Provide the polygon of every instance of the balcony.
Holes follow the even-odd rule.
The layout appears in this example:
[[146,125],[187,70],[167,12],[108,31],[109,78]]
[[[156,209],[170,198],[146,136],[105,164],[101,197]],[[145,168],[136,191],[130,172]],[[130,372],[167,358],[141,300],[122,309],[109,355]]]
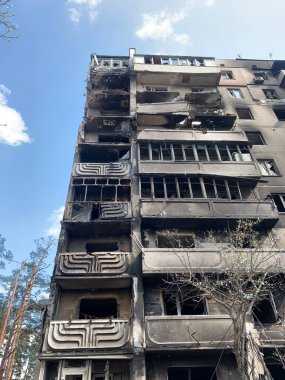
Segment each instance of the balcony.
[[129,202],[68,202],[67,207],[64,214],[64,220],[71,222],[87,222],[109,220],[113,220],[131,218],[132,214],[131,208]]
[[143,275],[150,275],[174,273],[185,273],[198,271],[211,272],[213,273],[222,272],[226,265],[224,258],[226,254],[229,255],[230,262],[233,264],[242,257],[246,257],[247,253],[249,258],[245,258],[245,262],[249,262],[251,258],[256,257],[261,272],[263,268],[268,271],[271,266],[272,271],[281,269],[284,273],[285,263],[285,252],[276,249],[264,250],[245,249],[241,251],[236,250],[232,250],[227,247],[221,247],[220,249],[206,248],[143,248]]
[[107,176],[124,177],[129,175],[130,171],[130,163],[122,161],[124,162],[101,163],[79,163],[74,166],[73,176],[93,176],[91,177],[100,176]]
[[248,143],[248,140],[244,132],[230,131],[210,131],[188,130],[189,131],[181,130],[172,130],[154,129],[156,130],[149,129],[145,129],[138,133],[138,141],[179,141],[186,142],[184,141],[203,142],[212,142],[210,143],[219,142],[235,142]]
[[219,221],[226,224],[229,220],[248,219],[259,220],[262,225],[267,227],[271,227],[278,221],[279,217],[278,212],[271,201],[255,200],[233,200],[203,199],[192,199],[187,201],[163,200],[145,200],[141,201],[141,205],[140,212],[141,216],[144,220],[152,225],[161,224],[164,220],[166,225],[171,224],[173,220],[185,227],[199,224],[204,225],[209,225],[209,222],[215,220],[216,225]]
[[129,320],[123,319],[97,319],[91,320],[51,321],[46,333],[45,344],[44,342],[43,352],[51,351],[63,351],[67,350],[72,351],[95,350],[106,349],[121,349],[125,347],[129,341],[130,329],[130,324]]
[[114,90],[116,89],[98,93],[94,93],[88,96],[87,101],[88,107],[95,109],[101,109],[105,111],[111,111],[115,110],[122,111],[128,111],[129,107],[129,92],[122,90]]
[[140,64],[134,63],[134,70],[137,74],[137,81],[140,83],[150,83],[154,85],[159,84],[157,85],[169,84],[189,86],[197,86],[214,87],[218,85],[220,80],[221,73],[220,69],[215,67],[183,66],[170,65],[150,64]]
[[208,175],[216,176],[217,174],[221,176],[247,178],[245,177],[254,178],[261,178],[261,173],[258,164],[252,161],[240,161],[232,162],[234,161],[227,162],[223,161],[217,162],[200,162],[182,161],[178,162],[166,161],[140,161],[138,166],[140,174],[182,174],[189,175],[191,174]]
[[79,276],[81,277],[90,275],[97,276],[116,276],[126,274],[130,271],[131,259],[131,254],[128,252],[93,252],[89,254],[82,252],[76,253],[60,253],[56,274],[58,276]]
[[225,315],[216,316],[210,315],[203,315],[199,316],[163,316],[147,317],[145,318],[146,338],[146,350],[185,349],[199,349],[203,348],[214,349],[231,347],[233,343],[233,331],[231,319]]
[[278,324],[266,325],[257,328],[260,334],[260,340],[263,347],[273,348],[278,347],[285,347],[285,328],[284,321],[282,324]]

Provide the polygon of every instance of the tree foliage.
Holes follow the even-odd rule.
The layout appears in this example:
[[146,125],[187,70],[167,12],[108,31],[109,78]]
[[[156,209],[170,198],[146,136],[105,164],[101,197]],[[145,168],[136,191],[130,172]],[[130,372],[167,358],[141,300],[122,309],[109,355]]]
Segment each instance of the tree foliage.
[[18,32],[18,28],[17,26],[13,21],[15,14],[13,10],[13,1],[11,0],[0,0],[0,39],[6,40],[9,41],[12,39],[20,37],[19,36]]
[[[41,311],[47,303],[47,295],[49,283],[49,278],[47,274],[45,261],[53,242],[49,239],[40,239],[35,242],[36,246],[35,250],[30,253],[28,258],[20,264],[14,261],[13,254],[5,249],[5,239],[0,237],[0,257],[6,267],[5,272],[0,270],[0,285],[3,291],[0,297],[0,318],[1,330],[4,334],[2,342],[0,341],[1,350],[0,379],[10,380],[11,379],[22,379],[29,380],[33,378],[33,372],[41,338]],[[12,263],[14,267],[10,272],[6,269],[9,263]]]
[[[184,273],[170,274],[169,279],[166,283],[166,290],[170,296],[174,297],[178,294],[182,303],[190,298],[197,302],[208,299],[219,305],[220,310],[229,315],[233,325],[233,352],[236,358],[238,370],[242,380],[252,380],[259,379],[261,375],[270,380],[271,376],[267,369],[258,337],[258,332],[255,328],[254,318],[254,312],[265,299],[269,300],[272,294],[276,295],[284,292],[284,279],[280,262],[280,254],[284,249],[277,248],[275,238],[270,234],[264,238],[254,229],[255,223],[251,221],[239,221],[235,228],[230,228],[224,231],[215,232],[209,231],[206,238],[219,253],[221,266],[220,271],[200,268],[199,272],[193,270],[190,257],[190,249],[177,242],[178,236],[170,231],[169,238],[175,247],[180,246],[184,252],[183,264],[185,268]],[[196,239],[193,233],[192,239]]]

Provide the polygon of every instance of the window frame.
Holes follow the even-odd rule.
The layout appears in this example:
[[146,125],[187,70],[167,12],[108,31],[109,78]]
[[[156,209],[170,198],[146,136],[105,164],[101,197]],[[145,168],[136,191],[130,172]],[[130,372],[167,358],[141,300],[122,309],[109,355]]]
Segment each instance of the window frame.
[[[278,167],[275,162],[274,159],[268,158],[258,158],[257,160],[261,173],[263,177],[280,177],[281,175],[280,171],[279,171]],[[274,169],[274,174],[270,173],[270,168],[269,168],[266,166],[267,164],[272,166]],[[263,174],[263,170],[268,173],[269,174]],[[263,165],[264,164],[266,165]]]
[[[239,88],[227,88],[228,91],[231,97],[231,98],[236,99],[244,99],[244,96],[242,90]],[[235,95],[239,94],[238,95],[238,96]]]
[[235,80],[235,77],[233,71],[229,70],[222,70],[221,72],[221,76],[223,80]]
[[[252,112],[250,108],[248,107],[236,107],[236,109],[235,110],[238,117],[238,119],[243,120],[254,120],[254,117]],[[248,116],[251,116],[249,117],[242,117],[239,115],[239,111],[246,112],[248,112]]]

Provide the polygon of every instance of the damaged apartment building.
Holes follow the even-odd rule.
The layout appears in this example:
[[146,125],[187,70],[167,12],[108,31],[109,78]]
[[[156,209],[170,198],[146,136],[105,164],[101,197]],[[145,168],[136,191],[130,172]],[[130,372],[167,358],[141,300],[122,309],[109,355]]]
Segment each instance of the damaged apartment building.
[[[79,130],[69,189],[52,280],[50,302],[43,316],[42,342],[37,380],[239,380],[233,350],[232,319],[217,305],[207,299],[196,302],[194,297],[183,301],[179,295],[170,299],[164,286],[167,275],[189,270],[182,258],[186,250],[195,272],[223,272],[223,267],[217,255],[217,246],[206,239],[204,231],[219,231],[241,220],[255,220],[260,234],[274,233],[277,248],[284,246],[285,210],[285,61],[232,59],[226,60],[209,57],[167,56],[136,54],[135,49],[130,49],[129,56],[105,56],[92,54],[87,83],[87,95],[84,118]],[[272,294],[270,300],[261,304],[253,320],[253,329],[259,337],[259,344],[273,379],[285,379],[285,373],[279,362],[271,359],[274,347],[285,348],[284,300]],[[284,267],[285,257],[280,250],[280,262]],[[169,231],[176,236],[175,242],[169,240]],[[268,379],[262,372],[255,379]]]

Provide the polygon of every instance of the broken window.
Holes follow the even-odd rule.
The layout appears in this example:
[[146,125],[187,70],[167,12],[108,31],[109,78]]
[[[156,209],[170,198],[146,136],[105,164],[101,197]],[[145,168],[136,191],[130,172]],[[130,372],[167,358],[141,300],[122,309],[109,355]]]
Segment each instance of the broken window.
[[230,94],[232,98],[243,98],[243,95],[241,89],[235,88],[231,89],[228,89],[228,91]]
[[285,194],[271,194],[272,197],[275,205],[279,213],[284,213],[285,211]]
[[285,121],[285,109],[281,109],[273,108],[273,110],[276,116],[279,121]]
[[84,298],[80,300],[79,313],[79,319],[90,319],[103,318],[107,318],[111,317],[116,318],[118,317],[118,311],[117,300],[113,298]]
[[147,64],[152,64],[153,62],[153,61],[152,57],[148,56],[145,56],[144,59],[144,63]]
[[142,176],[140,179],[140,190],[141,198],[156,199],[156,198],[171,199],[176,198],[180,199],[207,198],[238,200],[248,197],[248,188],[244,189],[236,180],[215,179],[204,177],[178,176],[152,177]]
[[65,375],[65,380],[83,380],[83,375],[72,375],[68,374],[70,375]]
[[217,380],[216,371],[216,367],[190,367],[192,368],[184,367],[170,367],[172,368],[168,368],[168,380]]
[[222,70],[221,75],[223,79],[231,80],[235,79],[232,71],[223,71]]
[[260,168],[262,176],[279,176],[280,174],[280,173],[274,161],[275,160],[267,159],[258,159],[259,168]]
[[278,99],[278,96],[275,89],[264,89],[262,90],[267,100],[268,99]]
[[155,92],[166,92],[168,91],[168,87],[162,86],[147,86],[145,87],[146,91]]
[[245,133],[249,141],[253,143],[253,145],[264,145],[266,144],[264,139],[261,133],[259,132],[255,132],[247,131]]
[[111,135],[112,134],[108,135],[98,135],[98,142],[105,143],[129,143],[129,138],[125,136],[117,134],[115,135]]
[[252,161],[249,149],[247,145],[231,144],[226,145],[218,144],[195,144],[171,143],[167,142],[161,143],[154,143],[140,142],[140,159],[143,160],[189,161]]
[[130,179],[106,178],[101,178],[93,179],[85,178],[83,184],[78,185],[73,180],[73,198],[72,198],[74,202],[108,201],[112,202],[121,201],[130,201]]
[[271,375],[273,380],[284,380],[285,378],[285,369],[282,364],[267,364],[267,368],[269,371]]
[[236,112],[240,120],[241,119],[253,119],[253,116],[249,108],[236,108]]
[[185,234],[177,232],[171,232],[171,231],[168,233],[157,233],[156,238],[156,244],[158,248],[193,248],[195,247],[195,243],[194,236],[191,234]]
[[263,324],[269,324],[276,323],[277,321],[278,314],[276,308],[276,307],[272,293],[270,292],[267,298],[265,298],[256,303],[253,307],[252,311],[255,322]]
[[193,291],[186,292],[187,296],[184,300],[180,293],[174,293],[170,291],[163,291],[164,309],[164,315],[201,315],[206,314],[206,309],[204,300],[193,290]]
[[87,243],[85,246],[86,253],[101,252],[110,252],[117,251],[119,250],[118,243],[116,242],[104,242],[100,243]]

